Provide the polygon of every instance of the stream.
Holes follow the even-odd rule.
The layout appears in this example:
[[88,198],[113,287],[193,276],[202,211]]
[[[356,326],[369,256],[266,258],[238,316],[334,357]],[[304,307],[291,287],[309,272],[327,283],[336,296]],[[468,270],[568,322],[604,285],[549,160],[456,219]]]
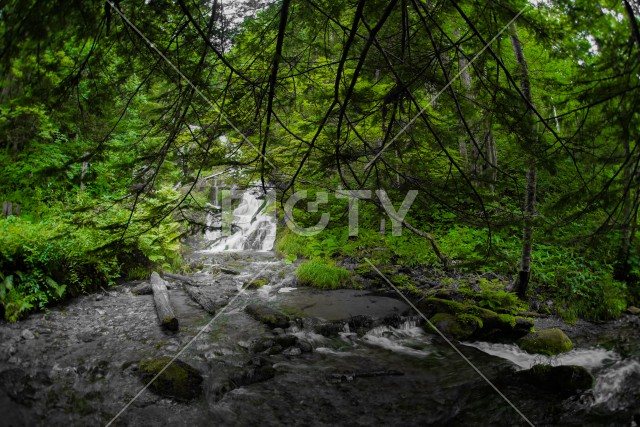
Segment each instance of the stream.
[[[294,265],[288,265],[272,252],[276,221],[264,212],[267,206],[256,192],[247,192],[234,212],[235,231],[227,237],[214,233],[204,238],[189,259],[196,272],[189,276],[193,283],[229,298],[229,304],[213,317],[187,296],[178,281],[169,290],[170,300],[181,326],[177,333],[162,330],[159,326],[152,295],[135,295],[130,291],[136,283],[127,283],[95,295],[86,295],[14,324],[0,323],[0,425],[84,426],[89,425],[154,426],[174,425],[347,426],[397,425],[506,426],[528,425],[445,341],[424,331],[419,317],[401,300],[357,290],[321,291],[297,286]],[[551,359],[522,352],[516,345],[475,342],[456,343],[461,352],[535,425],[602,426],[633,426],[640,422],[640,318],[625,314],[621,319],[597,325],[584,322],[562,326],[574,343],[573,351]],[[201,396],[186,402],[159,396],[147,390],[134,399],[144,385],[138,374],[138,362],[144,358],[172,357],[184,348],[178,359],[194,367],[203,377]],[[540,362],[583,365],[597,378],[593,390],[565,399],[518,382],[513,373]],[[266,305],[290,316],[290,327],[271,329],[245,312],[248,304]],[[273,375],[240,384],[237,373],[257,364],[272,367]],[[553,327],[558,319],[536,319],[536,328]],[[256,289],[247,286],[257,276],[268,284]],[[274,342],[297,342],[296,346],[274,350]]]

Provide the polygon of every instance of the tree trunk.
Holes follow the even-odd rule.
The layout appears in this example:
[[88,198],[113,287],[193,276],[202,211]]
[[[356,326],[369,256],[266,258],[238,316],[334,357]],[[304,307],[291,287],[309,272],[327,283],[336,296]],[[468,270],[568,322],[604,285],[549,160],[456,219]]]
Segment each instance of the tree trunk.
[[[472,144],[471,162],[469,158],[467,146],[467,137],[462,120],[459,120],[459,125],[461,129],[459,140],[459,151],[462,161],[466,168],[470,168],[473,172],[477,172],[477,166],[478,152],[476,147]],[[471,76],[467,67],[468,63],[462,52],[458,51],[458,68],[461,73],[460,78],[462,86],[471,98],[471,94],[470,94],[472,83]],[[453,34],[457,38],[459,38],[458,30],[454,30]]]
[[[515,289],[519,297],[523,299],[525,298],[531,275],[531,264],[533,243],[534,223],[536,211],[536,197],[537,175],[535,158],[529,154],[527,161],[529,166],[526,175],[526,185],[524,207],[522,252],[520,269]],[[515,23],[510,26],[510,37],[515,56],[520,68],[520,88],[522,93],[529,105],[527,106],[529,114],[533,117],[533,112],[531,108],[533,104],[532,99],[527,61],[524,55],[523,48],[518,36],[516,24]],[[531,134],[534,135],[536,130],[532,124]]]
[[171,306],[168,294],[166,282],[155,272],[153,272],[150,279],[155,304],[158,316],[162,326],[167,329],[173,331],[177,331],[179,327],[177,318],[176,318]]
[[620,123],[622,130],[621,136],[624,153],[624,160],[628,164],[624,167],[623,174],[623,178],[622,213],[621,211],[622,222],[620,226],[621,232],[621,239],[617,262],[615,268],[615,277],[620,280],[626,280],[630,271],[630,267],[628,261],[630,248],[631,224],[635,217],[633,210],[631,198],[631,193],[633,177],[633,164],[630,160],[631,151],[630,146],[629,125],[630,121],[624,104],[622,104],[620,119]]

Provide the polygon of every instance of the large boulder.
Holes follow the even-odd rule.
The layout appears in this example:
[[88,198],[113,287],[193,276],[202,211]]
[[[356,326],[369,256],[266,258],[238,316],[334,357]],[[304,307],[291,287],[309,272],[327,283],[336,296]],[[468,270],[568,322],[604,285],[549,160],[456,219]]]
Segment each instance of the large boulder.
[[[447,337],[450,338],[454,338],[458,340],[464,340],[470,338],[476,331],[479,325],[477,320],[470,318],[466,319],[461,317],[457,317],[447,313],[438,313],[430,318],[430,323]],[[426,326],[427,331],[436,333],[432,329],[430,325]]]
[[255,304],[250,304],[244,310],[255,319],[273,328],[287,328],[290,321],[288,317],[276,310],[266,306]]
[[518,346],[522,349],[530,353],[542,354],[551,356],[570,351],[573,345],[569,337],[561,330],[557,328],[550,329],[546,329],[531,333],[517,341]]
[[522,380],[541,389],[566,396],[576,394],[593,387],[595,381],[593,375],[584,367],[572,365],[560,366],[553,366],[545,364],[534,365],[531,369],[518,372],[516,375]]
[[139,369],[143,382],[147,383],[155,377],[158,373],[163,372],[149,386],[149,390],[158,395],[171,398],[178,401],[186,401],[191,400],[199,396],[202,392],[202,386],[203,378],[199,372],[190,365],[180,360],[176,360],[172,362],[172,358],[168,357],[162,357],[160,358],[143,360],[139,364]]

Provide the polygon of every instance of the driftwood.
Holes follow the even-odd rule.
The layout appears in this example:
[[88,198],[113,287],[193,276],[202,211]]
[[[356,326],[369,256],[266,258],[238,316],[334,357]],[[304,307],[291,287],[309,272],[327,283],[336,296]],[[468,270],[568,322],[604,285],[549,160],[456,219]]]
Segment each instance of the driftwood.
[[198,287],[204,285],[198,284],[193,282],[193,279],[187,276],[182,275],[168,272],[161,272],[164,277],[180,281],[187,285],[192,286]]
[[[144,282],[132,288],[131,291],[134,295],[149,295],[153,293],[152,285],[148,282]],[[169,290],[177,287],[179,286],[169,283],[165,282],[165,284]]]
[[218,306],[225,305],[227,300],[225,299],[216,299],[209,295],[204,291],[196,287],[186,286],[183,288],[189,297],[198,304],[206,311],[211,314],[214,315]]
[[178,320],[175,316],[170,303],[167,288],[167,284],[156,272],[152,272],[150,280],[155,304],[158,316],[162,326],[172,331],[177,331],[179,327]]

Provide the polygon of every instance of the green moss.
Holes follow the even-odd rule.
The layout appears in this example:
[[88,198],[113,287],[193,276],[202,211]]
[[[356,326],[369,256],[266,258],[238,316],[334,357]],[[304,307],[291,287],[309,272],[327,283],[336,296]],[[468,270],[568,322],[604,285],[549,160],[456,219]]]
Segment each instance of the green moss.
[[[453,315],[446,313],[436,313],[430,320],[431,324],[446,336],[460,340],[463,340],[471,337],[478,327],[477,321],[469,321],[469,319],[462,320]],[[427,332],[435,332],[430,325],[427,325]]]
[[263,277],[259,277],[254,279],[253,279],[249,285],[248,286],[249,289],[258,289],[264,286],[269,284],[270,280],[267,278]]
[[289,327],[289,318],[284,314],[269,307],[255,304],[251,304],[245,307],[245,311],[255,319],[273,328],[277,327],[284,328]]
[[184,362],[167,357],[144,360],[139,363],[139,369],[144,382],[147,382],[161,372],[157,379],[149,385],[149,389],[153,392],[159,395],[173,398],[177,400],[190,400],[201,394],[201,390],[202,377],[197,370]]
[[512,327],[516,327],[516,317],[508,314],[498,314],[498,317],[499,321],[504,322],[502,323],[508,324]]
[[479,328],[483,328],[483,323],[482,319],[474,315],[467,313],[462,313],[457,316],[458,321],[460,321],[464,323],[469,323],[475,325]]
[[551,356],[561,353],[570,351],[573,345],[569,337],[564,332],[557,328],[542,330],[530,334],[517,341],[520,348],[530,353],[543,354]]

